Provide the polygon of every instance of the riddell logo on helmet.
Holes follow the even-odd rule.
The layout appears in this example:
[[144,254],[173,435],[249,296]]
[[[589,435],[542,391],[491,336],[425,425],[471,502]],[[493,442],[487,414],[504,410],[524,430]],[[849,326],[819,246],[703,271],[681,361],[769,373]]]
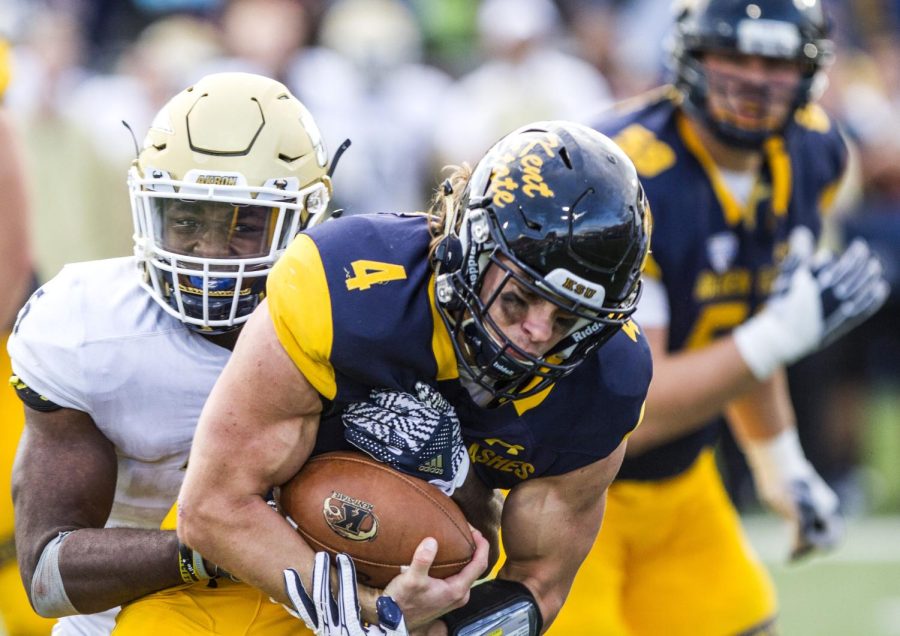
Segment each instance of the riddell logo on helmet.
[[469,284],[474,286],[479,276],[480,272],[477,258],[477,254],[473,251],[470,255],[466,264],[466,268]]
[[210,185],[217,185],[232,186],[237,185],[237,176],[205,175],[199,175],[196,181],[197,184]]
[[572,334],[572,338],[575,343],[578,343],[597,332],[604,326],[602,323],[597,322],[590,324],[585,328]]

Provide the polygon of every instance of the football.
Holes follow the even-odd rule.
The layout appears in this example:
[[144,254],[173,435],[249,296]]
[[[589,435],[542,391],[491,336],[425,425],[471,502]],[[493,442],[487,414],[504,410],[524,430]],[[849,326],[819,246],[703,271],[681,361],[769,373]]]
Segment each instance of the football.
[[361,453],[341,451],[315,456],[287,483],[280,488],[279,508],[310,546],[317,551],[326,551],[334,555],[342,551],[354,559],[359,583],[382,588],[400,572],[401,566],[408,565],[418,544],[427,536],[434,537],[438,543],[438,552],[429,573],[433,578],[445,578],[458,572],[471,560],[475,547],[466,518],[456,503],[433,485],[398,471]]

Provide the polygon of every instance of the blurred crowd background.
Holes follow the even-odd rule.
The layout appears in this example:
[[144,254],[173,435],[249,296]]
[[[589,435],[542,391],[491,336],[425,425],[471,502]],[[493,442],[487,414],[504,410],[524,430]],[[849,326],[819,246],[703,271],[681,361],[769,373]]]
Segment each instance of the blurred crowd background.
[[[132,228],[124,176],[143,133],[165,100],[207,72],[244,69],[283,81],[312,110],[332,153],[348,138],[352,143],[334,173],[337,206],[349,213],[423,210],[445,164],[474,160],[501,135],[527,121],[550,118],[590,121],[616,101],[628,98],[666,81],[666,41],[674,10],[667,0],[0,0],[0,33],[12,44],[13,76],[5,103],[17,121],[29,182],[32,248],[38,279],[45,282],[67,262],[130,254]],[[833,18],[838,54],[822,104],[843,126],[854,147],[848,181],[829,220],[828,240],[837,245],[863,235],[881,255],[894,291],[888,304],[865,328],[790,370],[802,439],[814,464],[841,494],[847,514],[900,513],[900,255],[900,0],[825,0]],[[741,509],[753,510],[752,488],[738,460],[727,466],[730,491]]]

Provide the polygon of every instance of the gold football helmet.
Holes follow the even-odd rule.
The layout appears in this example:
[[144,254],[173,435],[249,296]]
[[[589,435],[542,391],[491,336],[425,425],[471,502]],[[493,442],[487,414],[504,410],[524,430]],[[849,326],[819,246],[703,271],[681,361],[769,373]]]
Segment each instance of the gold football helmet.
[[207,334],[222,333],[238,327],[264,298],[266,274],[299,230],[324,219],[332,188],[327,172],[328,155],[321,135],[309,111],[278,81],[244,72],[208,75],[173,98],[156,115],[128,177],[135,230],[135,254],[143,286],[166,311],[188,325]]

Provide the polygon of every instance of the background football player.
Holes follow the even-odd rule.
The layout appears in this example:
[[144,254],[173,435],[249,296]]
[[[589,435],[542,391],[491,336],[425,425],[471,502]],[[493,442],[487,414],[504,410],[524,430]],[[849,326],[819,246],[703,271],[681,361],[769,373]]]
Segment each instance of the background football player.
[[[207,76],[172,99],[158,114],[128,175],[135,226],[135,257],[71,264],[33,295],[20,314],[9,344],[16,389],[25,406],[26,424],[13,475],[19,566],[33,605],[43,616],[60,617],[55,633],[109,633],[117,606],[153,591],[211,577],[213,566],[179,544],[175,532],[158,528],[176,499],[201,405],[228,357],[241,327],[264,296],[266,276],[297,231],[321,218],[331,197],[326,150],[310,113],[281,83],[257,75],[229,73]],[[259,623],[275,634],[278,620],[292,630],[297,623],[246,585],[240,587]],[[222,582],[224,605],[242,609],[227,581]]]
[[[265,491],[292,478],[312,452],[351,447],[347,440],[370,434],[355,415],[359,405],[378,407],[378,389],[411,394],[416,382],[425,382],[453,404],[473,463],[469,474],[491,487],[510,489],[503,508],[502,533],[507,559],[495,580],[468,589],[487,564],[481,538],[473,562],[452,581],[427,577],[435,546],[422,545],[411,566],[383,590],[398,602],[410,627],[438,634],[500,630],[536,634],[553,620],[602,520],[606,489],[624,456],[624,438],[638,424],[651,374],[649,351],[639,330],[628,319],[639,297],[639,276],[649,248],[649,210],[632,164],[606,136],[568,122],[541,122],[518,129],[500,140],[473,169],[457,173],[442,190],[436,216],[383,214],[343,217],[300,234],[269,278],[269,295],[248,323],[203,412],[179,500],[179,534],[182,540],[281,602],[293,604],[309,624],[320,624],[328,617],[304,615],[297,577],[310,590],[314,553],[285,520],[265,505]],[[375,618],[375,589],[360,588],[363,615]],[[349,405],[338,424],[319,417],[326,402],[333,411]],[[316,633],[346,634],[339,626]],[[369,452],[384,457],[374,442]]]
[[842,533],[837,498],[806,460],[797,438],[783,367],[830,342],[876,311],[888,293],[879,265],[863,243],[854,243],[838,258],[812,260],[815,236],[844,169],[847,151],[837,127],[813,102],[823,86],[823,73],[834,53],[819,0],[801,3],[776,0],[705,0],[686,7],[676,19],[672,57],[677,83],[630,104],[597,126],[616,140],[636,164],[655,214],[654,250],[645,275],[646,290],[637,318],[651,345],[656,369],[644,424],[630,437],[626,461],[610,491],[606,522],[552,633],[711,635],[772,633],[776,615],[775,595],[769,577],[742,534],[737,516],[724,490],[711,453],[723,413],[747,455],[759,498],[793,523],[792,559],[835,545]]

